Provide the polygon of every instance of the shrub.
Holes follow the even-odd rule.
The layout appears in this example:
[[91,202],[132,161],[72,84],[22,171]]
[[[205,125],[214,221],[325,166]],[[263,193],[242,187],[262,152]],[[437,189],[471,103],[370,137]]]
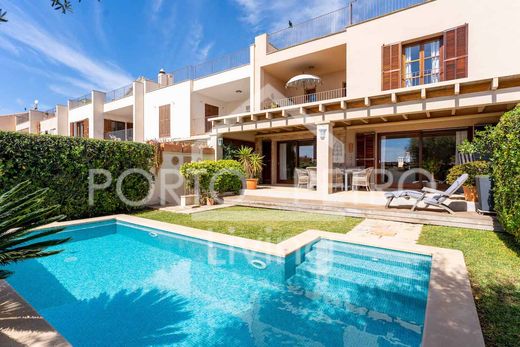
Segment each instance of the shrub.
[[520,107],[518,106],[514,109],[504,114],[501,119],[498,125],[484,137],[488,147],[492,149],[491,156],[492,176],[494,183],[494,206],[500,222],[506,231],[512,234],[520,243]]
[[[151,171],[153,156],[153,148],[149,145],[131,142],[97,140],[50,135],[34,135],[10,132],[0,132],[0,159],[2,174],[0,178],[0,190],[5,191],[26,180],[31,181],[31,189],[50,188],[45,198],[48,205],[60,205],[58,213],[66,215],[68,219],[73,219],[128,212],[134,208],[123,203],[116,194],[116,180],[126,169],[135,168]],[[123,179],[122,190],[128,200],[139,201],[148,194],[150,188],[147,179],[141,175],[132,174]],[[106,169],[112,174],[113,182],[107,189],[95,191],[93,207],[88,205],[88,183],[89,169]],[[106,179],[99,174],[96,178],[96,183],[103,183]]]
[[489,173],[489,166],[487,162],[483,161],[475,161],[464,164],[456,165],[451,168],[447,176],[447,181],[450,185],[458,179],[462,174],[468,174],[468,179],[465,181],[464,186],[475,186],[475,177],[481,175],[485,175]]
[[231,192],[238,193],[242,187],[242,179],[244,175],[244,172],[241,164],[234,160],[226,160],[210,161],[203,161],[186,163],[181,166],[180,171],[186,181],[186,185],[193,190],[195,183],[195,178],[198,177],[199,181],[199,186],[202,194],[209,194],[211,182],[215,176],[214,185],[214,191],[218,193]]

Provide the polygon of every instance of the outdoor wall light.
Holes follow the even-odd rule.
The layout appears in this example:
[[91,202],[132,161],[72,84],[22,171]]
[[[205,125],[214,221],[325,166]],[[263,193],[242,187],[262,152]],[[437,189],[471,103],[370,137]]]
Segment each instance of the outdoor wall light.
[[235,93],[240,94],[242,94],[243,91],[239,89],[235,91]]
[[327,130],[328,129],[319,129],[318,132],[319,130],[319,134],[320,140],[324,140],[326,136]]
[[218,146],[222,146],[223,144],[223,138],[218,138],[217,142]]

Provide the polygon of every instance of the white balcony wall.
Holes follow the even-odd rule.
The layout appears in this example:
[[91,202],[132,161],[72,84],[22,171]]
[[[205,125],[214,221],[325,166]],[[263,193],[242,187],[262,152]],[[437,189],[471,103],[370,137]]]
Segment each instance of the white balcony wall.
[[252,68],[249,64],[241,67],[229,70],[196,80],[193,83],[193,91],[195,92],[204,89],[221,85],[246,78],[250,77],[252,73]]
[[40,122],[40,133],[42,134],[46,133],[51,134],[58,134],[58,120],[56,116],[55,117],[49,118]]
[[165,105],[170,104],[171,134],[170,138],[186,138],[190,136],[190,130],[191,124],[190,120],[191,110],[191,97],[192,81],[188,81],[156,90],[145,94],[144,101],[144,140],[159,139],[159,107]]
[[133,106],[134,102],[134,96],[132,95],[107,103],[104,104],[104,112],[109,112],[123,108],[131,106]]

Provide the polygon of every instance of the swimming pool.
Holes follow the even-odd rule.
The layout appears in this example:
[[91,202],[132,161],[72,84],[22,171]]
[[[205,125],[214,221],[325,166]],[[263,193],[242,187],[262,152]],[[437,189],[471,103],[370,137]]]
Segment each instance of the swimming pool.
[[10,267],[15,273],[8,281],[41,315],[75,346],[109,345],[140,346],[145,345],[158,346],[175,344],[181,346],[296,346],[420,346],[422,337],[431,264],[430,256],[402,252],[327,240],[321,240],[283,258],[183,236],[120,221],[110,220],[68,227],[66,231],[74,240],[60,247],[66,250],[56,256],[23,262]]

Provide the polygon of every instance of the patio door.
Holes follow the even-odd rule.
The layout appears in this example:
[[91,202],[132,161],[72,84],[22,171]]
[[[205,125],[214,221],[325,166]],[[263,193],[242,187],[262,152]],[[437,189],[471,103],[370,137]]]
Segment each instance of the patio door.
[[290,141],[278,142],[278,154],[277,158],[278,183],[286,184],[290,184],[294,183],[295,168],[299,168],[316,167],[316,144],[315,140],[300,140],[298,141]]
[[[379,156],[380,168],[391,173],[392,178],[392,186],[399,187],[399,181],[404,188],[420,188],[428,183],[428,178],[424,175],[414,172],[413,169],[421,168],[433,174],[434,179],[442,187],[447,175],[449,169],[456,164],[457,159],[457,145],[461,143],[463,138],[467,137],[467,129],[460,130],[443,130],[415,132],[396,134],[382,134],[379,138]],[[390,179],[385,176],[385,184]]]

